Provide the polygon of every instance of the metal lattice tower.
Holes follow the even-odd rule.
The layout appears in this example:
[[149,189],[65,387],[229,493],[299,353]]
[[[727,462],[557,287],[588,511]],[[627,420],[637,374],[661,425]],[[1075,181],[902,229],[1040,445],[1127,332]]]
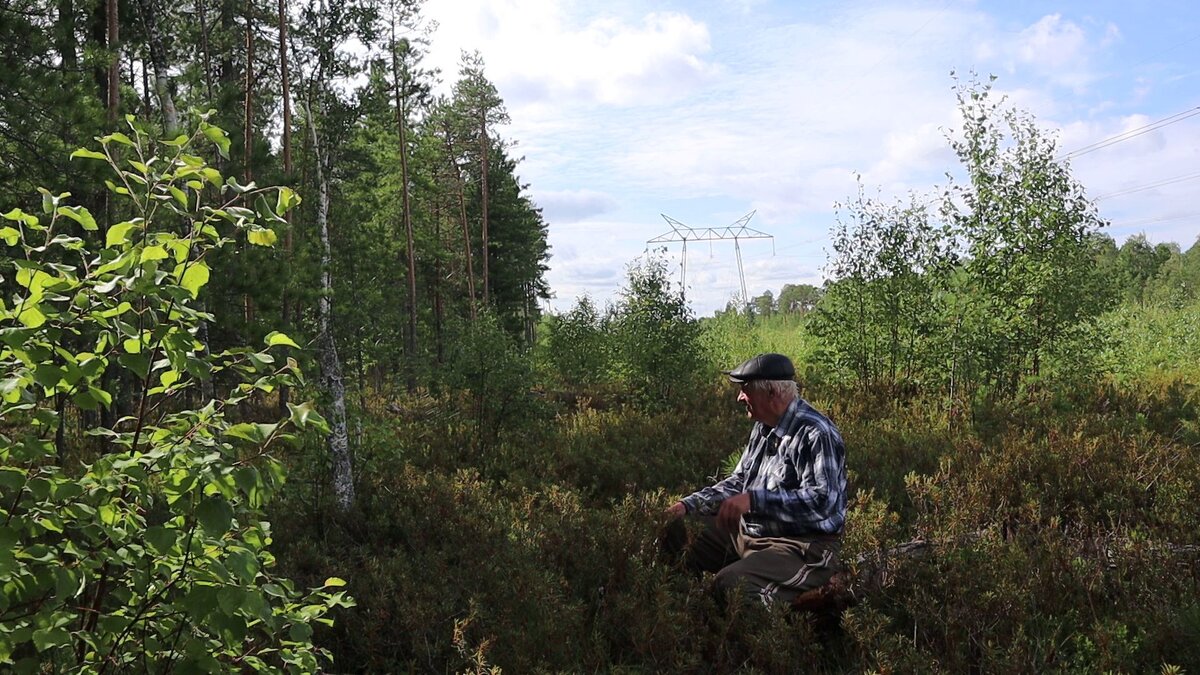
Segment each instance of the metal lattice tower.
[[671,227],[671,231],[648,240],[647,244],[682,242],[681,287],[686,293],[687,245],[689,241],[722,241],[733,240],[740,282],[742,303],[749,302],[739,241],[743,239],[771,239],[774,254],[774,243],[772,235],[750,228],[746,226],[757,211],[752,211],[730,225],[722,228],[692,228],[664,214],[660,214]]

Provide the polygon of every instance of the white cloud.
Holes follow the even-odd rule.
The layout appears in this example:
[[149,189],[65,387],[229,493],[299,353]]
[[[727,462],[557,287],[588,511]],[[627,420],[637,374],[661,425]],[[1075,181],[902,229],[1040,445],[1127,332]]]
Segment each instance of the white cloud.
[[568,3],[545,0],[430,0],[423,11],[440,26],[434,37],[432,59],[440,65],[449,80],[455,77],[459,48],[478,49],[484,56],[488,75],[496,84],[512,108],[541,103],[560,105],[571,100],[623,106],[684,95],[714,74],[714,67],[705,58],[711,47],[708,26],[678,12],[653,12],[631,19],[603,13],[581,20],[566,13]]
[[1086,50],[1087,42],[1083,29],[1069,20],[1063,20],[1061,14],[1053,14],[1045,16],[1037,22],[1020,33],[1015,47],[1017,59],[1024,64],[1033,64],[1051,70],[1060,70],[1071,67],[1075,67],[1086,60]]
[[1005,60],[1006,71],[1011,75],[1028,73],[1053,84],[1081,91],[1094,84],[1104,74],[1096,65],[1097,56],[1117,43],[1121,36],[1120,30],[1115,24],[1109,23],[1103,27],[1100,36],[1091,35],[1080,25],[1057,13],[1046,15],[1022,30],[1010,42],[989,46],[990,50],[999,52],[998,57]]
[[535,202],[542,208],[545,221],[551,225],[563,225],[580,221],[595,216],[611,212],[616,209],[618,201],[610,195],[596,191],[584,190],[546,191],[535,191],[534,196]]

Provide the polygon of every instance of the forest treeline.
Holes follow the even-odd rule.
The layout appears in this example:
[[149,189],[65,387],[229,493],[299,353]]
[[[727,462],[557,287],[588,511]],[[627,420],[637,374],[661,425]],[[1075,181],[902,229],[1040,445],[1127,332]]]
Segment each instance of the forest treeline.
[[[18,672],[797,672],[1171,672],[1200,667],[1198,399],[1200,251],[1132,238],[1118,245],[1035,121],[974,80],[955,85],[964,126],[949,137],[964,177],[932,198],[886,203],[861,191],[836,213],[827,284],[793,285],[702,320],[693,314],[661,258],[631,261],[621,293],[601,306],[585,297],[564,313],[544,316],[547,224],[519,181],[519,158],[499,131],[508,115],[479,54],[464,54],[457,74],[432,73],[421,61],[436,33],[421,19],[420,2],[19,0],[0,7],[0,240],[3,246],[0,317],[0,665]],[[872,592],[832,621],[789,612],[718,608],[704,580],[679,574],[657,555],[663,508],[720,472],[742,446],[747,425],[719,371],[759,351],[784,351],[797,361],[805,396],[832,416],[847,440],[852,496],[844,554],[853,574],[878,580]],[[916,538],[935,543],[925,558],[887,558],[890,548]]]

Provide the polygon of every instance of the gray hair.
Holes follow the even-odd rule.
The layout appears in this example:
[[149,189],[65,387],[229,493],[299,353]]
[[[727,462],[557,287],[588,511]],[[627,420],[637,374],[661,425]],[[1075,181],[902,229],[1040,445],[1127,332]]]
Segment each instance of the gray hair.
[[746,383],[747,388],[755,391],[767,393],[784,399],[788,401],[798,397],[798,388],[797,383],[793,380],[753,380]]

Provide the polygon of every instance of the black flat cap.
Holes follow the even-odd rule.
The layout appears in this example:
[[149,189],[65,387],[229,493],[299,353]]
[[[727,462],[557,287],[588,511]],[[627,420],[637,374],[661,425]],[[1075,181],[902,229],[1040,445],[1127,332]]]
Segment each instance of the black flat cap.
[[795,375],[795,369],[789,358],[783,355],[774,353],[767,353],[754,356],[731,370],[722,372],[728,376],[731,382],[739,384],[755,380],[792,380]]

